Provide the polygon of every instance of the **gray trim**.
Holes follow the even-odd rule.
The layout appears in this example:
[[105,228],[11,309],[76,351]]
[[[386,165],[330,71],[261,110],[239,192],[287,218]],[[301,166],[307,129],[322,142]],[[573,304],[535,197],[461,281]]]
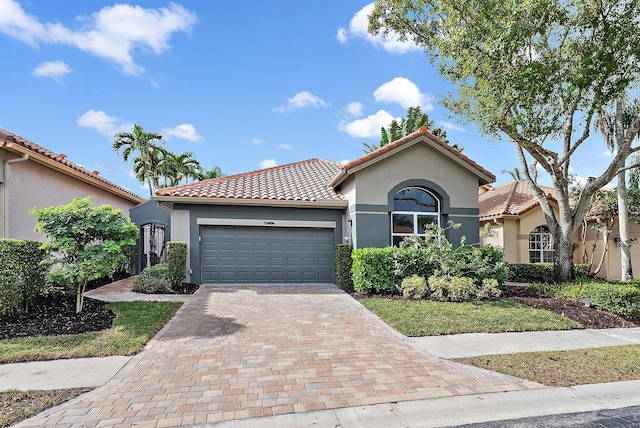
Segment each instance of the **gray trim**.
[[[352,213],[354,212],[385,213],[391,212],[387,210],[390,208],[384,205],[364,204],[357,204],[349,208]],[[450,207],[447,214],[457,215],[461,215],[478,216],[480,212],[479,209],[473,208],[468,208]]]
[[261,219],[227,218],[202,218],[198,217],[196,221],[198,225],[227,226],[241,226],[264,227],[306,228],[328,228],[332,229],[336,228],[336,221],[317,221],[295,220],[283,220]]

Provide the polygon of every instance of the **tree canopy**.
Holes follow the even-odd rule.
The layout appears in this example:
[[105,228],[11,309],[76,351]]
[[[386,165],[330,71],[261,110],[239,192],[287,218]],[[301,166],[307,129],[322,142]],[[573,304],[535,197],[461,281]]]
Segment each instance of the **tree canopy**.
[[120,269],[128,265],[130,261],[129,256],[135,247],[139,229],[120,210],[114,209],[110,205],[93,206],[91,197],[74,199],[70,204],[43,208],[33,208],[28,212],[38,220],[35,230],[50,238],[42,246],[49,254],[53,267],[52,272],[54,276],[76,288],[76,311],[81,313],[83,306],[84,291],[88,281],[110,276]]
[[[632,146],[633,137],[640,129],[640,116],[635,117],[607,167],[600,175],[587,183],[575,207],[569,203],[570,170],[572,157],[589,137],[594,116],[603,106],[624,96],[640,78],[640,3],[636,0],[467,0],[378,0],[369,19],[369,32],[412,42],[422,47],[442,76],[456,86],[456,91],[445,97],[442,103],[461,119],[477,123],[484,134],[494,137],[505,137],[513,143],[520,160],[525,179],[538,197],[550,230],[555,239],[554,280],[573,280],[573,236],[580,226],[595,192],[612,180],[625,165],[626,157],[640,149]],[[548,173],[556,190],[558,216],[545,193],[531,178],[529,167],[532,158]]]

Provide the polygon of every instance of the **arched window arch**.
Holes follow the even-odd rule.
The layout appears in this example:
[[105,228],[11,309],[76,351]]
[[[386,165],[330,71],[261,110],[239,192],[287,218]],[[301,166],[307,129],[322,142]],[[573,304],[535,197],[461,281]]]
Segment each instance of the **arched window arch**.
[[391,216],[392,226],[392,242],[395,247],[407,236],[416,235],[425,236],[425,225],[430,224],[440,224],[440,202],[433,194],[424,189],[416,187],[408,187],[401,190],[394,195],[393,202],[393,211]]
[[529,263],[537,263],[541,262],[545,263],[549,263],[553,262],[554,255],[553,242],[553,238],[547,226],[541,225],[532,230],[529,235]]

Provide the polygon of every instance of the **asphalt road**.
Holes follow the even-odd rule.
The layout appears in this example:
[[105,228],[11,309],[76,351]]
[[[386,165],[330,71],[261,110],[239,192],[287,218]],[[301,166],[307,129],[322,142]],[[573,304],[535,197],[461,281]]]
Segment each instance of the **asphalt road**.
[[543,427],[547,428],[558,427],[605,428],[630,428],[640,427],[640,406],[635,406],[618,409],[594,411],[590,412],[564,414],[507,420],[465,425],[457,427],[472,428],[518,428]]

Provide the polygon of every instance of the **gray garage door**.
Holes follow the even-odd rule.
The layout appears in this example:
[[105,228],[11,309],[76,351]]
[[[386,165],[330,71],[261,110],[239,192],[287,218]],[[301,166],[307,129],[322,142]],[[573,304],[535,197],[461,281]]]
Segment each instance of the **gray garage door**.
[[332,283],[334,243],[333,229],[226,226],[203,226],[201,232],[201,270],[203,283]]

